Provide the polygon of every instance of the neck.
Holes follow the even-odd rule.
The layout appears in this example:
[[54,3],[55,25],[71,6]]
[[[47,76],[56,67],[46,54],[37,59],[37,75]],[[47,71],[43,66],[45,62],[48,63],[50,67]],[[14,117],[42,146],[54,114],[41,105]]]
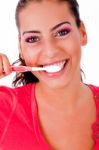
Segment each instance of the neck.
[[[48,88],[39,86],[39,85],[38,83],[36,93],[37,101],[38,105],[45,105],[52,108],[53,109],[55,109],[59,111],[60,109],[60,111],[69,110],[69,111],[72,110],[73,107],[78,103],[79,103],[79,101],[83,96],[84,91],[85,87],[85,85],[83,83],[75,81],[77,82],[75,84],[75,82],[71,84],[66,87],[64,87],[60,89],[52,90]],[[44,104],[43,102],[44,100]]]

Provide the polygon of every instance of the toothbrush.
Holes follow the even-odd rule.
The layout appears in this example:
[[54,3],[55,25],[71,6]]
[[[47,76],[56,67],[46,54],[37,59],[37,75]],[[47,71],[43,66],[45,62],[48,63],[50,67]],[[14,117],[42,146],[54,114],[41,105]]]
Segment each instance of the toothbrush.
[[22,72],[35,71],[46,71],[51,73],[60,71],[61,68],[59,67],[61,66],[55,65],[52,66],[51,64],[50,66],[40,67],[35,67],[21,66],[12,66],[12,71],[18,72]]

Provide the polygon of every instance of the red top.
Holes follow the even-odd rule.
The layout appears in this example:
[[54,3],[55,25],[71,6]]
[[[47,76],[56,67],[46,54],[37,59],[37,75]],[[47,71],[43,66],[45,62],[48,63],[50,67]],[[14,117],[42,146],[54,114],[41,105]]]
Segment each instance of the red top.
[[[0,86],[0,150],[51,150],[50,146],[48,145],[41,132],[38,117],[38,113],[35,95],[35,84],[27,84],[27,85],[20,87],[14,89],[2,86]],[[93,150],[99,150],[99,88],[91,85],[88,85],[91,89],[93,92],[94,97],[96,105],[97,115],[97,119],[95,123],[94,123],[92,127],[93,129],[93,134],[95,142],[95,145]]]

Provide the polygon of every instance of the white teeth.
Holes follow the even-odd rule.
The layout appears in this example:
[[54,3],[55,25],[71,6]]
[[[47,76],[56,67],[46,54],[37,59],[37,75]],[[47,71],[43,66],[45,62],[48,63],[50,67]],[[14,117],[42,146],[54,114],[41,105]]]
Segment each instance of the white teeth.
[[66,61],[67,60],[63,61],[53,64],[54,65],[43,66],[43,68],[48,68],[46,71],[46,72],[51,73],[59,72],[63,67],[66,62]]

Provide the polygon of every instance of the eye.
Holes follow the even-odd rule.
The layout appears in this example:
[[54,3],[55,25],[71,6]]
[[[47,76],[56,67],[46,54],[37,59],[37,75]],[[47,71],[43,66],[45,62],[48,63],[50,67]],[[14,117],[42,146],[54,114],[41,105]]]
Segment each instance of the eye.
[[71,30],[72,29],[66,29],[68,28],[64,29],[66,28],[60,30],[55,33],[55,37],[63,37],[68,35],[66,34],[69,34]]
[[25,40],[25,42],[30,43],[35,43],[39,41],[40,40],[38,36],[29,36],[31,37],[27,37]]

